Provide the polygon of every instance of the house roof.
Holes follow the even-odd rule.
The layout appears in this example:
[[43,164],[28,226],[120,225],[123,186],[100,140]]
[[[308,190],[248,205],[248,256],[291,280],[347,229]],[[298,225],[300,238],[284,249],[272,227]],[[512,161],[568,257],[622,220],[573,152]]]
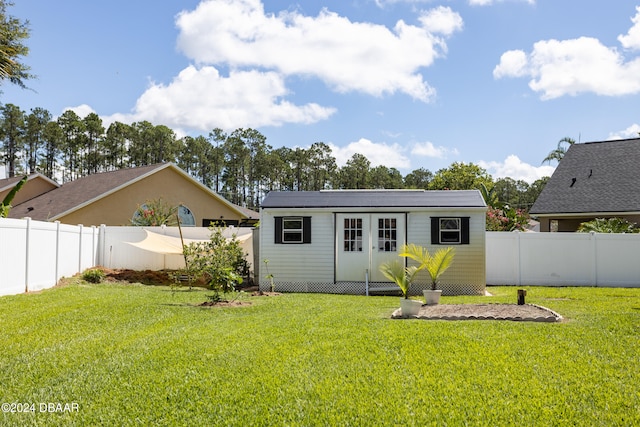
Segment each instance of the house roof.
[[[28,216],[35,220],[55,220],[134,183],[165,168],[171,168],[184,175],[242,216],[247,217],[247,212],[225,199],[194,179],[181,169],[171,163],[164,163],[89,175],[64,184],[58,188],[52,190],[30,200],[14,206],[10,212],[10,216],[16,218]],[[257,212],[253,216],[257,218]]]
[[573,144],[569,148],[550,179],[529,212],[534,215],[555,214],[609,213],[640,212],[640,138]]
[[[22,173],[21,175],[12,177],[10,178],[0,179],[0,193],[6,190],[12,190],[15,186],[24,176]],[[34,179],[38,178],[50,183],[54,186],[59,188],[59,184],[44,175],[39,173],[35,173],[28,176],[28,181],[34,180]]]
[[441,207],[459,208],[464,207],[487,207],[479,190],[436,190],[432,191],[420,190],[336,190],[334,191],[311,191],[289,192],[271,191],[262,202],[262,208],[360,208]]

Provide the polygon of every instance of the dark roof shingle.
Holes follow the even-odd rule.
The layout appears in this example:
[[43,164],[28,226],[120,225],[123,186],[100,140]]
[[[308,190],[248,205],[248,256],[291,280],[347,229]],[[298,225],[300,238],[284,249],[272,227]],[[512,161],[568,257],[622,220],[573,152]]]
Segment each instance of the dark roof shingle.
[[413,190],[336,190],[334,191],[275,191],[268,193],[262,203],[262,208],[354,208],[419,207],[486,207],[484,200],[478,190],[443,190],[439,191]]
[[531,214],[633,212],[640,212],[640,138],[575,144],[569,148],[550,179],[530,210]]

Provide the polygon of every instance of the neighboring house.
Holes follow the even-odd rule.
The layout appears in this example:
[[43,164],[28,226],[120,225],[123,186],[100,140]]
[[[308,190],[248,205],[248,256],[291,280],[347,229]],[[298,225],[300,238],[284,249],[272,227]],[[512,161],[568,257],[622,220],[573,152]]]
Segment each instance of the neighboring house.
[[[27,181],[16,194],[11,204],[14,206],[49,191],[57,188],[60,186],[56,182],[41,174],[40,173],[30,174]],[[0,201],[2,201],[6,196],[18,183],[22,179],[24,175],[22,175],[0,180]]]
[[[267,274],[272,275],[276,291],[364,294],[368,285],[372,291],[381,287],[388,289],[391,284],[379,271],[379,266],[384,262],[398,259],[399,248],[406,243],[415,243],[434,251],[445,246],[455,246],[456,253],[452,266],[442,277],[439,288],[446,294],[483,294],[485,290],[485,225],[486,205],[479,191],[371,190],[338,190],[309,192],[269,192],[261,206],[259,263],[260,269],[260,288],[268,291],[270,284]],[[417,293],[428,286],[427,272],[422,272],[411,293]]]
[[540,231],[552,231],[575,232],[582,222],[586,222],[596,218],[606,218],[619,217],[640,224],[640,138],[575,144],[569,148],[550,179],[530,210],[530,214],[540,220]]
[[239,226],[256,224],[259,214],[231,203],[196,180],[171,162],[95,174],[86,176],[53,188],[47,189],[41,194],[18,203],[14,203],[9,216],[15,218],[29,217],[35,220],[54,221],[69,224],[100,225],[129,225],[138,207],[149,201],[160,199],[173,206],[179,206],[179,215],[184,226],[209,226],[212,221],[223,221],[227,225]]

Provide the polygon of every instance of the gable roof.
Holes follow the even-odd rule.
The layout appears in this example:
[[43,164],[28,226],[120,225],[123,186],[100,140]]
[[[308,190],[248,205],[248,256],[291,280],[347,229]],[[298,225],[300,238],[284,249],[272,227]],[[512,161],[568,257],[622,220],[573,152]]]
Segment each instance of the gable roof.
[[166,168],[171,168],[183,175],[224,204],[241,216],[247,217],[247,213],[193,178],[184,171],[172,163],[164,163],[89,175],[64,184],[57,188],[13,207],[10,213],[10,217],[17,218],[28,216],[35,220],[52,221],[69,214],[145,178]]
[[431,191],[423,190],[334,190],[332,191],[301,191],[297,192],[275,191],[269,192],[261,204],[262,208],[347,208],[432,207],[449,207],[453,208],[470,207],[487,207],[479,190],[435,190]]
[[[20,175],[9,178],[0,179],[0,193],[6,190],[10,190],[14,188],[17,183],[24,177],[24,174],[20,174]],[[27,181],[33,180],[37,178],[41,179],[51,184],[52,186],[59,187],[59,184],[54,181],[46,176],[39,173],[34,173],[29,175]]]
[[608,213],[640,212],[640,138],[573,144],[569,148],[550,179],[529,212],[534,215],[555,214]]

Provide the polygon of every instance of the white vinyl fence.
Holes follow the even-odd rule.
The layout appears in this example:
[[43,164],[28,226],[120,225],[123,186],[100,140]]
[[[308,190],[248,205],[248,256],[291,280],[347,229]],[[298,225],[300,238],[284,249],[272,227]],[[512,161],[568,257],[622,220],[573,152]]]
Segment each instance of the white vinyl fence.
[[494,285],[545,286],[587,286],[610,287],[640,287],[640,234],[559,233],[526,233],[486,232],[486,258],[487,284]]
[[0,295],[9,295],[49,288],[55,285],[61,277],[71,276],[95,265],[99,237],[97,227],[72,226],[54,222],[33,221],[29,219],[12,219],[0,218]]
[[[184,258],[171,247],[179,237],[177,227],[87,227],[20,219],[0,219],[0,296],[40,290],[52,287],[63,277],[68,277],[97,265],[118,269],[149,270],[175,269],[184,267]],[[640,287],[640,235],[580,233],[526,233],[486,232],[486,272],[488,285]],[[185,241],[207,240],[211,232],[205,227],[183,228]],[[243,240],[243,234],[252,233],[250,229],[227,230],[237,235],[252,259],[251,247],[256,246],[252,239]],[[145,249],[145,245],[153,245],[154,250]],[[163,241],[156,240],[158,235],[163,235]]]

